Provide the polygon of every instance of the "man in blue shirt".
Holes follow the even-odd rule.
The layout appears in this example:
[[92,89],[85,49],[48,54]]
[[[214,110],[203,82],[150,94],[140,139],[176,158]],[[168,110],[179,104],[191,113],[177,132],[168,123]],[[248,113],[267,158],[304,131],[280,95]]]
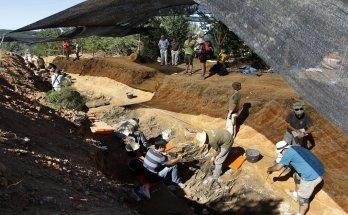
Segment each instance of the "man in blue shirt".
[[293,192],[294,197],[298,197],[299,207],[298,215],[305,215],[309,208],[309,200],[316,186],[322,181],[322,177],[324,173],[324,166],[320,161],[313,153],[306,149],[300,146],[294,146],[288,147],[285,146],[279,151],[283,156],[279,162],[268,168],[267,173],[270,174],[273,172],[281,170],[285,166],[291,165],[295,170],[297,172],[294,174],[295,186],[295,192]]

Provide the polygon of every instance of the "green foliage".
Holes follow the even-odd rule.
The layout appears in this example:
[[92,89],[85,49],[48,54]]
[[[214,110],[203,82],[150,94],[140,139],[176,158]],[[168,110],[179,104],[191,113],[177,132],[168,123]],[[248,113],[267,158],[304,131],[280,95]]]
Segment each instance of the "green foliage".
[[168,16],[164,17],[160,17],[161,27],[162,25],[166,33],[166,36],[171,39],[174,39],[180,43],[184,43],[186,39],[189,32],[189,29],[190,25],[187,16]]
[[3,42],[3,46],[2,48],[7,51],[13,52],[18,51],[24,51],[26,48],[26,46],[17,42],[5,42],[4,44]]
[[80,39],[80,42],[85,52],[88,52],[94,54],[98,51],[102,51],[105,53],[110,54],[114,54],[129,55],[134,52],[135,52],[138,46],[138,42],[136,38],[136,36],[132,35],[130,36],[122,37],[118,38],[108,37],[100,37],[94,36],[86,38]]
[[60,108],[58,107],[74,110],[83,110],[85,107],[86,99],[77,91],[74,88],[70,87],[64,87],[59,91],[49,91],[46,95],[46,100],[51,104],[53,108]]
[[150,27],[154,28],[145,35],[142,35],[141,38],[142,46],[140,52],[141,57],[146,60],[155,60],[159,56],[158,43],[161,35],[165,35],[170,40],[174,39],[180,43],[183,44],[189,32],[190,28],[190,24],[187,16],[167,16],[163,17],[157,17],[150,19],[146,25],[146,27]]
[[[60,42],[51,42],[47,43],[42,43],[34,44],[31,49],[31,53],[36,55],[41,56],[56,55],[60,53],[61,51],[61,47]],[[53,38],[59,36],[62,32],[62,30],[60,29],[43,29],[38,32],[38,36],[41,37]]]

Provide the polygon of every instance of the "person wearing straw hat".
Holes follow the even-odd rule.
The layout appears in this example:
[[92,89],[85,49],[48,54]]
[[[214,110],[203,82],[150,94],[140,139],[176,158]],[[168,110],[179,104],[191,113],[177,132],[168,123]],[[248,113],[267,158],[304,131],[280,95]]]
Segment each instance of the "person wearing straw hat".
[[198,143],[200,147],[202,147],[206,144],[210,146],[213,150],[213,154],[210,161],[214,161],[215,166],[213,171],[213,175],[212,179],[217,180],[220,176],[222,172],[222,166],[228,155],[231,149],[233,143],[233,139],[232,136],[227,130],[223,129],[217,129],[213,130],[203,131],[201,132],[196,134],[195,139]]
[[312,122],[311,119],[308,114],[307,115],[304,111],[304,107],[305,105],[303,101],[298,101],[294,103],[293,103],[292,107],[293,111],[286,117],[287,130],[284,135],[284,140],[290,144],[291,145],[299,145],[304,147],[308,149],[312,148],[315,145],[311,143]]
[[232,85],[233,90],[234,88],[234,92],[232,95],[229,100],[229,110],[228,115],[226,121],[226,129],[231,133],[232,137],[235,137],[236,135],[236,121],[240,107],[241,93],[240,94],[241,87],[241,83],[239,82],[234,82]]

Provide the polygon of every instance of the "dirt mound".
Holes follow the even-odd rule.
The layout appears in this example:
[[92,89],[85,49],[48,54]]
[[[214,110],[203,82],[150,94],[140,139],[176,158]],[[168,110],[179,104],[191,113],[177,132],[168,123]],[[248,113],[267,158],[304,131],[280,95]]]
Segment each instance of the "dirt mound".
[[149,79],[156,79],[157,71],[154,69],[148,67],[142,66],[136,63],[130,62],[128,65],[129,59],[127,58],[119,58],[116,63],[112,58],[109,62],[107,58],[102,60],[100,59],[83,59],[75,62],[58,57],[52,62],[58,66],[58,67],[66,69],[67,72],[78,73],[76,74],[86,75],[106,77],[116,80],[118,80],[123,83],[130,86],[143,86],[143,89],[147,88],[146,92],[147,91],[155,91],[156,85],[151,84],[147,85],[146,81]]
[[1,52],[0,58],[1,64],[0,73],[1,77],[0,94],[0,160],[1,164],[0,183],[0,214],[34,214],[38,213],[47,214],[51,213],[74,214],[81,214],[92,213],[97,210],[102,214],[105,208],[112,208],[120,214],[131,214],[131,211],[123,206],[124,197],[129,191],[115,182],[108,179],[96,168],[90,157],[97,149],[93,143],[75,135],[76,125],[70,121],[76,115],[53,110],[39,103],[36,98],[42,95],[40,91],[45,89],[39,79],[35,77],[31,71],[26,68],[22,59],[9,53]]

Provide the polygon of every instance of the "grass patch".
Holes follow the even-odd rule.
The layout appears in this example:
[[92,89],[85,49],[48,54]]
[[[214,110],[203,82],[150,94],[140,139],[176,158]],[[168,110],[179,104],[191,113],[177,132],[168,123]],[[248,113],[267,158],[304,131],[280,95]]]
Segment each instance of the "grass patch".
[[86,107],[85,102],[86,104],[86,98],[81,95],[78,91],[71,87],[64,87],[59,91],[55,91],[53,90],[46,93],[46,100],[50,103],[52,108],[56,109],[59,108],[63,108],[72,110],[76,110],[80,111],[85,109]]

